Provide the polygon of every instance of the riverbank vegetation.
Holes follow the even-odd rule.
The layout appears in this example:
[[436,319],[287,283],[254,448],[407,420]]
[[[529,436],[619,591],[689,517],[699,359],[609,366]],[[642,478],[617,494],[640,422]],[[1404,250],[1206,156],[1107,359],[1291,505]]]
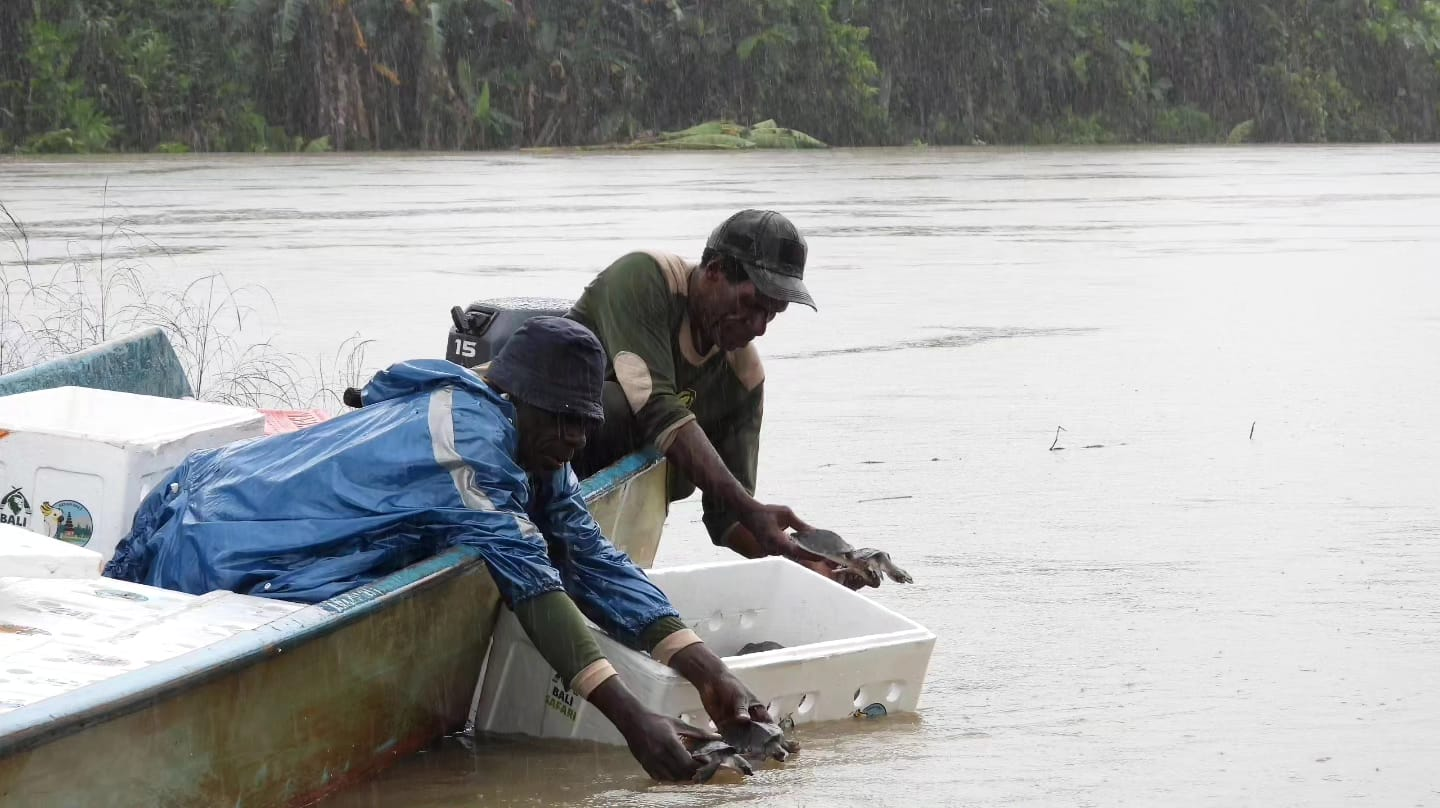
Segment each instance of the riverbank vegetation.
[[0,152],[201,151],[285,151],[341,149],[469,149],[592,145],[625,141],[710,120],[757,121],[772,118],[834,145],[1269,141],[1431,141],[1440,139],[1440,0],[566,0],[12,0],[0,4]]

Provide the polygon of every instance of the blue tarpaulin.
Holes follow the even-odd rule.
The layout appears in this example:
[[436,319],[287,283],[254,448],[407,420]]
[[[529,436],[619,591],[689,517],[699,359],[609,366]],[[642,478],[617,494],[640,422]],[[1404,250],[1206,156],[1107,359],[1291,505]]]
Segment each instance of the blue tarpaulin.
[[508,606],[563,587],[591,621],[623,641],[631,641],[657,618],[676,614],[665,596],[626,555],[605,539],[583,503],[578,482],[568,465],[542,479],[531,479],[514,461],[518,441],[513,404],[470,371],[444,360],[413,360],[380,371],[361,392],[364,407],[300,431],[249,440],[193,453],[140,504],[132,528],[105,571],[107,576],[194,594],[223,590],[315,603],[369,582],[456,544],[479,548]]

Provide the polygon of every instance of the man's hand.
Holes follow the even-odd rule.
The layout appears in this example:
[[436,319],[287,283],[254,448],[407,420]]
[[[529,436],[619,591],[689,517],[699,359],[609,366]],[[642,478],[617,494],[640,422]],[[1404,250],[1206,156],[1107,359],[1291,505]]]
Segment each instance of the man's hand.
[[739,511],[738,516],[740,523],[754,538],[762,552],[767,555],[778,555],[798,561],[819,561],[819,557],[800,548],[787,533],[786,529],[807,530],[811,527],[798,517],[789,507],[781,505],[767,505],[755,501],[753,506]]
[[587,699],[609,719],[625,739],[631,753],[649,775],[661,781],[690,781],[702,764],[691,756],[681,736],[682,727],[688,735],[694,729],[645,709],[617,676],[608,677],[588,695]]
[[753,542],[738,541],[740,545],[751,544],[753,548],[747,551],[732,545],[739,552],[750,557],[780,555],[788,558],[814,560],[818,558],[796,546],[786,533],[786,529],[804,530],[810,528],[787,506],[761,504],[737,481],[697,423],[692,420],[677,429],[665,456],[674,465],[700,490],[726,504],[737,517],[740,525],[752,535]]
[[747,724],[754,721],[775,723],[766,708],[731,672],[723,671],[697,687],[702,703],[715,725],[724,734],[729,726]]
[[715,725],[723,731],[727,726],[744,724],[754,721],[774,723],[768,711],[745,685],[728,670],[720,659],[703,643],[695,643],[681,650],[671,657],[669,665],[695,686],[701,698],[702,704]]
[[642,711],[624,722],[627,726],[618,726],[632,754],[650,776],[661,781],[687,781],[692,779],[702,764],[689,753],[689,746],[709,740],[718,740],[720,736],[703,732],[672,718],[646,711]]

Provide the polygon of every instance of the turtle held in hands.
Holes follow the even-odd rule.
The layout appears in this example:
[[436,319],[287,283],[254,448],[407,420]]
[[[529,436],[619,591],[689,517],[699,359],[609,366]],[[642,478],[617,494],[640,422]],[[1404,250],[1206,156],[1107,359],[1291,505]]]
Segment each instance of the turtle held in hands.
[[798,742],[786,739],[783,730],[775,724],[753,720],[748,722],[729,725],[721,729],[725,741],[742,755],[755,761],[762,762],[771,758],[783,762],[789,755],[798,751],[800,747]]
[[751,762],[762,763],[768,759],[782,761],[800,749],[799,743],[785,738],[782,730],[773,723],[754,721],[725,726],[721,736],[671,717],[670,721],[682,742],[695,760],[701,764],[694,776],[695,781],[701,783],[709,782],[721,768],[730,768],[746,776],[755,772]]
[[732,743],[722,738],[719,734],[698,728],[676,718],[668,719],[685,748],[700,765],[694,776],[695,782],[702,783],[708,782],[722,768],[730,768],[745,776],[753,774],[753,767]]
[[734,746],[722,740],[711,740],[697,743],[690,751],[691,756],[703,764],[693,777],[697,783],[706,783],[722,768],[731,768],[745,775],[753,775],[753,768],[747,760],[737,752]]
[[878,587],[881,582],[883,573],[898,583],[910,583],[914,580],[907,572],[894,564],[886,552],[872,548],[854,548],[835,532],[822,529],[812,529],[791,533],[792,538],[802,549],[847,568],[863,578],[869,586]]

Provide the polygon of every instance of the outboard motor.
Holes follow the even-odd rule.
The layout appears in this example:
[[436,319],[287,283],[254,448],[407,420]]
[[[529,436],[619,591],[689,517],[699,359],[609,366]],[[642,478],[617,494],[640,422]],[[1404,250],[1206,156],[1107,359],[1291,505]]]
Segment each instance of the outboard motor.
[[477,301],[462,309],[459,305],[451,308],[452,323],[445,359],[465,367],[473,367],[487,363],[498,353],[509,338],[526,320],[536,316],[562,316],[569,311],[573,301],[551,298],[504,298]]
[[[470,368],[488,363],[523,322],[534,316],[564,316],[569,310],[573,302],[554,298],[501,298],[473,302],[467,307],[454,306],[451,310],[452,322],[445,357],[448,361]],[[362,405],[360,388],[347,388],[342,395],[343,402],[349,407],[358,408]]]

